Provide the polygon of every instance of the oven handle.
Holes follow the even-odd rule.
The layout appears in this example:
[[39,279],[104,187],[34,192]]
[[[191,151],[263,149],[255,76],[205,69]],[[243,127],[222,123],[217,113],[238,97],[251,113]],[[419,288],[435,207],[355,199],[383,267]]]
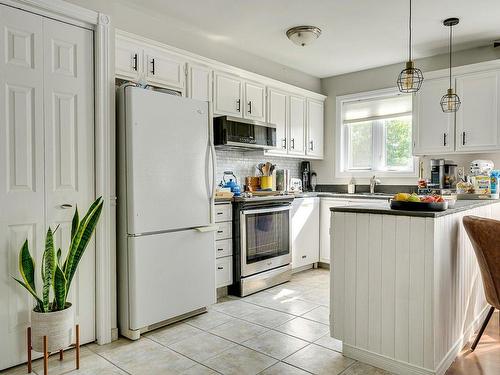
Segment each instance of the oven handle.
[[253,214],[268,213],[284,211],[289,211],[292,207],[288,205],[289,206],[283,206],[267,208],[255,209],[250,209],[241,211],[241,214],[244,215]]

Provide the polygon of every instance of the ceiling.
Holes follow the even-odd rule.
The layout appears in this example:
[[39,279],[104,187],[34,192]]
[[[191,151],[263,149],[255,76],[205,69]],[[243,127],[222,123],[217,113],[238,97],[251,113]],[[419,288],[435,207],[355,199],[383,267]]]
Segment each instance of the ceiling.
[[[128,4],[159,17],[163,17],[181,33],[196,34],[200,39],[224,44],[233,49],[245,51],[320,78],[401,62],[407,60],[408,16],[408,1],[400,0],[180,0],[125,0]],[[413,52],[416,59],[447,52],[448,31],[442,24],[442,20],[449,17],[460,17],[460,24],[453,29],[456,50],[491,44],[493,40],[500,37],[500,25],[499,21],[500,0],[414,0],[413,5]],[[312,45],[300,47],[293,44],[285,37],[285,32],[289,27],[307,24],[317,26],[323,30],[322,36]]]

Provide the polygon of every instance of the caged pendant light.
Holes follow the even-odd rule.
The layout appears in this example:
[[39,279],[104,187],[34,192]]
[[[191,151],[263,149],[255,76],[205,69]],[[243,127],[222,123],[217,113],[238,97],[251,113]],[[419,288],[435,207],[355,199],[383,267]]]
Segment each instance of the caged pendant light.
[[460,107],[461,103],[460,99],[458,95],[454,93],[452,86],[452,28],[459,23],[459,18],[449,18],[443,21],[444,26],[449,27],[450,30],[449,35],[449,87],[446,94],[441,98],[440,104],[443,112],[447,113],[452,112],[457,112]]
[[409,16],[409,59],[406,63],[406,67],[400,73],[397,80],[398,90],[403,93],[413,93],[418,91],[421,87],[424,78],[421,70],[414,67],[414,63],[412,60],[412,2],[413,1],[409,0],[410,5]]

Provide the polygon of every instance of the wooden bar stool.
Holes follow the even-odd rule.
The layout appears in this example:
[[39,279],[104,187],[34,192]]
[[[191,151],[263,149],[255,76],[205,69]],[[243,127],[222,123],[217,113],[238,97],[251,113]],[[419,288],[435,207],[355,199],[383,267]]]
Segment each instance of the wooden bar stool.
[[470,239],[474,249],[480,269],[486,300],[491,306],[483,323],[470,349],[474,351],[495,309],[500,309],[500,245],[496,240],[498,235],[500,235],[500,221],[472,216],[464,216],[463,221],[465,229]]

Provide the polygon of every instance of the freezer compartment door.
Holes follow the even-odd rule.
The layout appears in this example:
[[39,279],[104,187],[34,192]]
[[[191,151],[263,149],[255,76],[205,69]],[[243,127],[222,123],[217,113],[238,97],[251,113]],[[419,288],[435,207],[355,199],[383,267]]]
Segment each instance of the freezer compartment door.
[[215,272],[215,246],[214,231],[208,231],[189,230],[128,238],[129,275],[129,325],[131,330],[136,330],[210,305],[216,302]]
[[125,91],[126,113],[126,144],[128,227],[128,234],[137,234],[196,227],[210,224],[210,205],[213,186],[211,155],[211,149],[209,139],[209,114],[208,103],[200,101],[134,87],[127,87]]

